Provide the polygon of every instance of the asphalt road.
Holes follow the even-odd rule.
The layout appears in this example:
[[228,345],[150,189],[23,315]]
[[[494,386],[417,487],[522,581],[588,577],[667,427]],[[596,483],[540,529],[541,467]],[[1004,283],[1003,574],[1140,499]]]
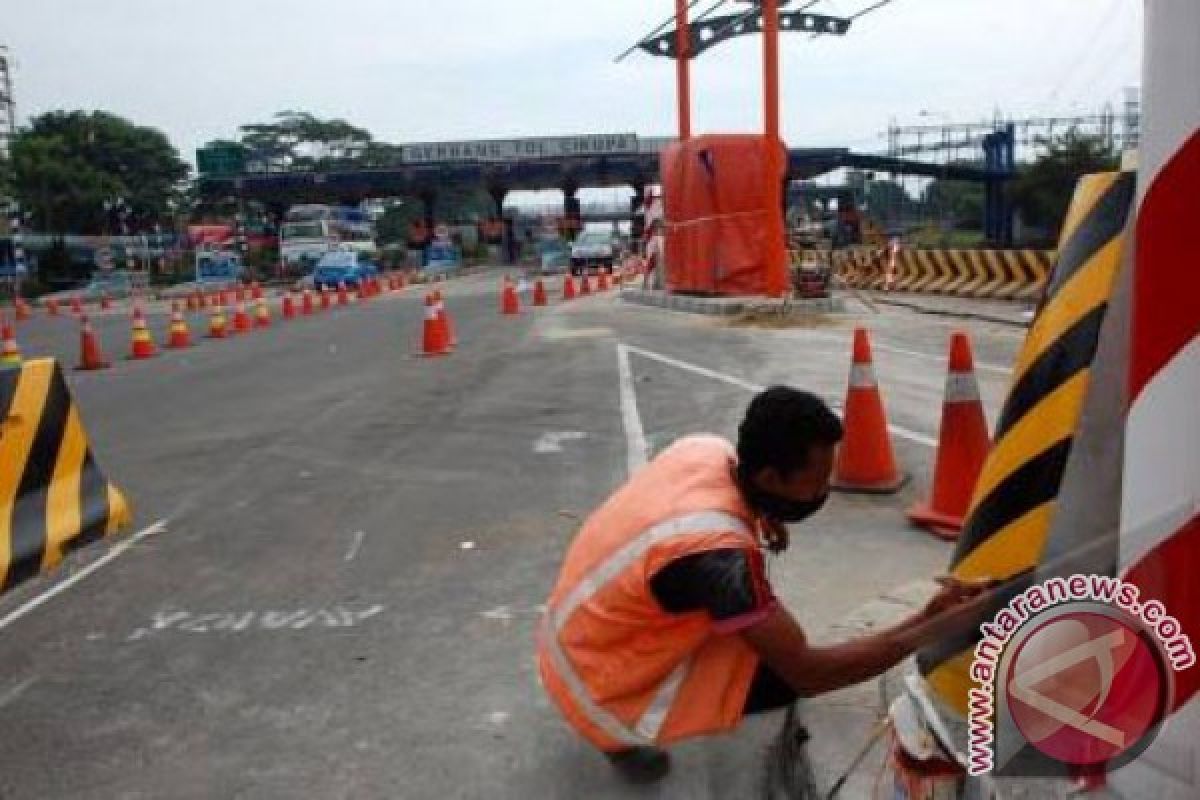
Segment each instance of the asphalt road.
[[[0,797],[266,797],[743,797],[755,783],[773,721],[758,721],[757,733],[681,746],[673,778],[647,793],[627,789],[559,721],[538,689],[532,657],[533,625],[578,520],[622,479],[631,439],[621,411],[618,342],[641,349],[628,355],[637,413],[651,451],[686,433],[709,429],[732,437],[752,385],[790,381],[838,398],[844,389],[851,327],[867,321],[875,333],[877,364],[893,423],[912,433],[896,440],[898,456],[919,478],[902,496],[883,499],[839,498],[774,573],[782,596],[818,634],[888,587],[934,573],[949,555],[947,545],[905,527],[899,509],[922,493],[940,410],[946,337],[954,322],[889,308],[876,315],[861,307],[801,329],[765,330],[624,305],[611,294],[501,319],[494,272],[450,283],[447,294],[461,346],[446,359],[414,358],[423,309],[416,289],[250,334],[139,362],[125,361],[129,320],[119,312],[96,319],[114,368],[68,375],[102,466],[135,503],[135,531],[165,519],[165,531],[147,536],[87,578],[0,629]],[[975,336],[980,381],[993,421],[1020,332],[999,325],[968,323]],[[73,320],[37,318],[18,329],[25,355],[56,355],[74,364],[79,330]],[[829,758],[844,761],[871,711],[851,695],[827,709]],[[81,553],[62,571],[0,598],[0,618],[106,552],[106,542]],[[166,317],[158,308],[150,324],[161,344]]]

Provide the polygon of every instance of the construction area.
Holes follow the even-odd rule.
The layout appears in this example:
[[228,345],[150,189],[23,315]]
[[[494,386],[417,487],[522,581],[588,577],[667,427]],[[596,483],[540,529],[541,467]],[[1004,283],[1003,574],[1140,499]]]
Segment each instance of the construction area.
[[[175,233],[148,219],[139,199],[119,199],[51,234],[73,208],[20,193],[41,126],[75,124],[50,113],[19,129],[6,50],[0,51],[13,189],[0,262],[0,798],[544,798],[1013,800],[1079,797],[1178,800],[1200,798],[1200,674],[1190,636],[1200,636],[1200,464],[1198,275],[1188,234],[1200,172],[1200,96],[1180,75],[1200,73],[1200,6],[1167,0],[1145,14],[1144,108],[1072,120],[1097,125],[1112,162],[1065,177],[1061,221],[1038,236],[1016,236],[1012,184],[1030,169],[1015,156],[1066,118],[889,127],[887,153],[789,146],[781,137],[780,40],[842,37],[894,0],[842,14],[834,3],[675,1],[669,17],[626,50],[673,70],[675,136],[575,135],[365,147],[372,163],[271,151],[221,139],[199,148],[190,219],[173,205]],[[694,132],[692,83],[708,50],[738,37],[760,46],[761,133]],[[852,178],[869,170],[928,182],[919,215],[949,201],[927,188],[951,174],[978,203],[978,240],[905,216],[903,182],[891,216]],[[512,211],[510,194],[561,187],[562,215]],[[494,204],[470,226],[438,215],[473,190]],[[621,208],[584,211],[581,189],[629,187]],[[96,271],[76,281],[69,260],[86,249]],[[665,599],[663,575],[695,581]],[[714,577],[702,571],[733,552],[735,567]]]

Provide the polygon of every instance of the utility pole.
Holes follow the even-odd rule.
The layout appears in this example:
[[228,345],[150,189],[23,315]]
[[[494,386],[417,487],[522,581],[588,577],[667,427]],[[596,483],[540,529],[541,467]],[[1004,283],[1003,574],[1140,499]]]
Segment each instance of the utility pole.
[[690,67],[690,34],[688,26],[688,5],[686,0],[675,0],[676,46],[677,53],[676,68],[678,115],[678,128],[680,141],[685,141],[691,137]]
[[781,150],[779,94],[779,13],[778,0],[764,0],[761,5],[763,28],[764,164],[763,180],[767,243],[765,250],[767,295],[773,297],[782,297],[790,286],[790,276],[787,261],[786,235],[783,206],[783,193],[785,164],[781,164]]

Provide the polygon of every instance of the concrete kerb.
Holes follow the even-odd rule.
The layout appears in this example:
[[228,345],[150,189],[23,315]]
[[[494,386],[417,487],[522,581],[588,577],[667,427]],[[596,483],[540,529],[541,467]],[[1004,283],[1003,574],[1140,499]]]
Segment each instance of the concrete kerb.
[[877,293],[866,295],[872,303],[902,308],[922,314],[970,319],[1015,327],[1027,328],[1031,320],[1024,316],[1025,309],[1014,309],[1012,314],[1004,315],[965,309],[960,307],[939,307],[913,300],[901,300],[890,297],[884,297]]
[[746,313],[780,313],[784,311],[807,313],[832,313],[844,311],[844,302],[840,297],[812,298],[796,298],[788,300],[774,300],[748,296],[738,297],[710,297],[674,294],[661,290],[624,287],[619,294],[623,302],[681,312],[717,316],[734,316]]

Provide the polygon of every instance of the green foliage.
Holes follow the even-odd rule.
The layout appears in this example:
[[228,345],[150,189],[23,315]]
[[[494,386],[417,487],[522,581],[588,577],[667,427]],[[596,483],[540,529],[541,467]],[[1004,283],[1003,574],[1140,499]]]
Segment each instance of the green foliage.
[[362,166],[385,156],[391,146],[375,144],[369,132],[340,119],[321,119],[308,112],[286,110],[275,113],[271,122],[246,124],[240,127],[240,144],[246,148],[250,168],[265,170],[300,169],[329,169],[344,166]]
[[1073,129],[1063,135],[1039,141],[1040,154],[1033,163],[1021,168],[1012,188],[1013,205],[1026,224],[1055,233],[1060,228],[1076,183],[1081,176],[1089,173],[1118,169],[1120,156],[1111,149],[1103,137],[1085,135]]
[[965,230],[981,230],[983,225],[984,200],[984,188],[982,184],[964,181],[934,180],[927,185],[922,196],[926,214],[938,219],[952,219],[955,228]]
[[10,177],[17,197],[33,216],[32,225],[35,229],[99,234],[106,226],[105,204],[121,199],[128,212],[127,219],[132,229],[141,231],[166,218],[189,171],[163,133],[105,112],[55,111],[38,116],[13,139]]

